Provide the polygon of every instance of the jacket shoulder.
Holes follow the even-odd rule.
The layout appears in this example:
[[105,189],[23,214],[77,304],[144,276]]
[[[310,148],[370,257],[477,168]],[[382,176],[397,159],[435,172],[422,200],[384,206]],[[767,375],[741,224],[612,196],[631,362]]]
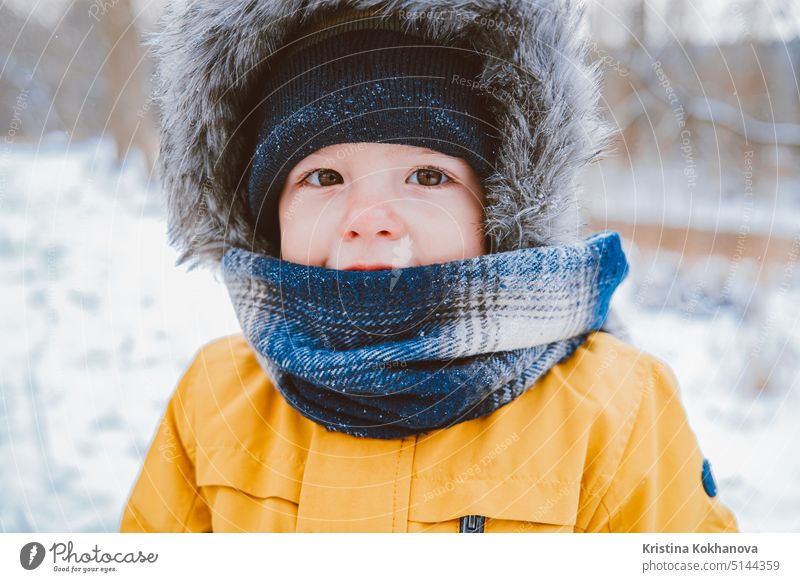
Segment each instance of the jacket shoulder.
[[206,374],[208,378],[214,378],[220,375],[225,376],[239,372],[246,373],[258,365],[251,347],[247,342],[242,333],[236,333],[216,338],[202,345],[197,351],[191,366],[195,374],[202,373]]
[[617,471],[637,423],[641,424],[640,410],[658,394],[658,400],[678,399],[677,382],[668,365],[653,355],[621,340],[608,333],[598,331],[589,335],[586,340],[570,357],[551,369],[547,383],[550,391],[559,392],[569,420],[562,422],[563,430],[574,439],[581,452],[582,462],[581,476],[584,517],[593,513],[600,498],[616,478]]
[[207,453],[217,449],[245,451],[252,456],[255,449],[262,449],[272,442],[276,433],[283,433],[302,441],[310,422],[294,410],[282,396],[258,361],[254,350],[240,332],[215,339],[203,345],[197,352],[182,381],[192,409],[192,434],[198,447]]
[[606,332],[597,331],[588,335],[586,341],[568,358],[552,369],[552,373],[558,377],[563,385],[580,397],[593,403],[602,410],[629,413],[637,404],[644,390],[653,380],[665,375],[671,380],[675,378],[668,365],[657,357]]
[[666,402],[680,402],[680,389],[676,376],[668,364],[653,354],[623,341],[609,333],[598,331],[589,335],[584,343],[570,358],[554,369],[555,374],[561,379],[561,388],[569,390],[586,405],[585,412],[593,419],[593,423],[607,443],[601,456],[613,466],[618,464],[637,422],[641,424],[641,409],[645,406],[651,406]]
[[258,380],[268,387],[272,386],[257,361],[253,350],[241,333],[216,338],[206,343],[198,349],[184,377],[191,384],[189,388],[196,397],[213,398],[221,402],[225,402],[234,397],[246,385]]
[[202,345],[195,353],[179,384],[177,391],[183,398],[196,404],[210,399],[223,404],[235,398],[245,384],[251,384],[257,379],[264,381],[270,386],[269,381],[260,369],[253,351],[241,333],[216,338]]
[[[586,509],[580,521],[582,529],[589,531],[693,532],[698,531],[715,532],[736,531],[738,527],[732,512],[721,503],[715,492],[709,488],[705,474],[707,463],[682,401],[678,379],[670,366],[659,358],[604,333],[593,335],[586,347],[587,352],[600,357],[599,362],[610,362],[595,385],[595,400],[606,403],[616,426],[610,426],[608,453],[602,454],[604,470],[603,487],[597,487],[586,501]],[[608,381],[619,374],[618,394]]]

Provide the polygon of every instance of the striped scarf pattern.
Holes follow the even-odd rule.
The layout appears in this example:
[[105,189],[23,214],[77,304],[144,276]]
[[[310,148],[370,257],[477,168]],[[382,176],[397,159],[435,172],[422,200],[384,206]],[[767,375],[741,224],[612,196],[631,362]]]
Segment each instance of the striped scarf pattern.
[[223,258],[223,277],[244,334],[263,369],[288,402],[304,416],[332,430],[362,437],[393,439],[447,427],[491,413],[531,388],[549,369],[572,354],[590,332],[603,328],[608,316],[610,298],[629,270],[618,233],[606,230],[571,245],[528,248],[431,265],[379,271],[347,271],[302,265],[238,248],[228,249]]

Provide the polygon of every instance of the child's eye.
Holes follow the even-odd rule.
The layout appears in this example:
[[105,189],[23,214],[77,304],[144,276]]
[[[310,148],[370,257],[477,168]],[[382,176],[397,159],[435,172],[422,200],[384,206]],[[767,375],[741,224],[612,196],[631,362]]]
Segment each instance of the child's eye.
[[411,183],[426,186],[437,186],[449,181],[451,180],[444,172],[431,168],[421,168],[414,171],[409,178]]
[[303,178],[303,182],[310,182],[312,185],[325,187],[343,183],[343,177],[337,172],[330,169],[318,169],[309,173]]

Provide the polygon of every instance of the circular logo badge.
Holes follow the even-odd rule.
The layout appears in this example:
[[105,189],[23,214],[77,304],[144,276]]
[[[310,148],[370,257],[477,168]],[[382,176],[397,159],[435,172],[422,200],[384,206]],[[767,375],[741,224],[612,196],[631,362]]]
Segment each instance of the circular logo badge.
[[23,546],[20,552],[20,562],[23,568],[27,570],[32,570],[40,566],[44,559],[46,554],[44,546],[37,542],[29,542]]

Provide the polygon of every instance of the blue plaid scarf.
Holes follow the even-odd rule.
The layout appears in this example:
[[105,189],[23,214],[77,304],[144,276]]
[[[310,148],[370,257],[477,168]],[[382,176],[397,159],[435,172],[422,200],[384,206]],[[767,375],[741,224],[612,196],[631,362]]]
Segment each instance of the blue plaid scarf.
[[236,248],[227,251],[223,259],[223,275],[245,337],[254,350],[260,364],[289,403],[304,416],[330,429],[358,436],[391,439],[443,428],[488,414],[517,398],[550,368],[573,353],[589,333],[604,326],[613,292],[628,272],[618,233],[606,230],[574,245],[529,248],[432,265],[380,271],[346,271],[302,265]]

